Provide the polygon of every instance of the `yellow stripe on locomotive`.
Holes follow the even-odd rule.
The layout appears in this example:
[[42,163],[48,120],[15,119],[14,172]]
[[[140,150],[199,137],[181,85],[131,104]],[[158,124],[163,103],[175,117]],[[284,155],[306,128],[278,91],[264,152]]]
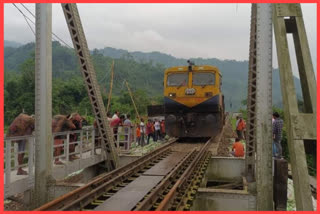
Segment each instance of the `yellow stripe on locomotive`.
[[224,118],[224,103],[221,89],[222,75],[217,67],[207,65],[199,66],[190,65],[188,66],[179,66],[166,69],[164,75],[164,104],[166,123],[166,131],[170,136],[179,137],[204,137],[215,136],[217,132],[222,126]]

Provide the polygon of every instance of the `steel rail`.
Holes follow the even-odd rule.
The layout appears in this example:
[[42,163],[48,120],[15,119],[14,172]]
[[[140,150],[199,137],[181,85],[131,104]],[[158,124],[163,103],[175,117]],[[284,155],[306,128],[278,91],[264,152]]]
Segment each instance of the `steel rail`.
[[193,171],[193,172],[190,177],[189,176],[186,182],[185,182],[180,190],[184,190],[185,191],[180,191],[179,194],[174,203],[174,206],[170,208],[177,211],[181,211],[181,210],[185,211],[190,210],[193,200],[197,190],[199,187],[202,179],[205,173],[205,170],[209,162],[209,160],[211,156],[211,152],[207,151],[205,153],[197,164]]
[[144,211],[146,210],[150,210],[161,196],[172,183],[173,181],[174,183],[174,178],[182,174],[181,170],[182,171],[187,168],[187,167],[192,160],[193,160],[197,153],[196,149],[194,149],[180,161],[170,173],[149,193],[143,201],[139,202],[139,204],[133,209],[136,210]]
[[196,165],[203,157],[206,153],[208,147],[210,143],[211,139],[206,142],[206,143],[201,149],[199,152],[188,167],[180,177],[164,198],[159,205],[156,210],[157,211],[169,210],[170,206],[173,204],[174,200],[179,192],[179,190],[188,180],[188,179],[192,174]]
[[105,192],[109,190],[118,183],[120,183],[129,177],[138,172],[154,161],[158,157],[160,157],[166,153],[168,153],[171,145],[175,143],[177,139],[171,139],[168,143],[157,149],[151,152],[124,166],[110,172],[101,175],[92,181],[85,185],[58,198],[34,210],[36,211],[55,210],[70,210],[71,208],[80,209],[92,201],[95,197],[99,197],[99,194]]

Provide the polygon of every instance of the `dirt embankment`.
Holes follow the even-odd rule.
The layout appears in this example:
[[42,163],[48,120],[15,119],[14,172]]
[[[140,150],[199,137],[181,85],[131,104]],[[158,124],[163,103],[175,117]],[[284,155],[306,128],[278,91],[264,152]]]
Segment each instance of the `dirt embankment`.
[[218,146],[217,152],[217,156],[222,156],[226,157],[230,156],[230,151],[229,149],[232,143],[232,138],[234,138],[236,137],[236,133],[233,131],[231,123],[228,119],[227,121],[222,134],[222,136]]

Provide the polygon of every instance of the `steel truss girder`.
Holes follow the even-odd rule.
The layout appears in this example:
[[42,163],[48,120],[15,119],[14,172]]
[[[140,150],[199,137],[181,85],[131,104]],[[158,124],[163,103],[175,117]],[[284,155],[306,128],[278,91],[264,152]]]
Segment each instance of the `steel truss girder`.
[[255,179],[255,167],[256,137],[256,133],[255,129],[256,125],[256,116],[255,118],[256,110],[256,91],[257,85],[256,78],[257,72],[256,59],[257,55],[256,48],[256,33],[257,5],[252,3],[251,10],[251,17],[250,36],[249,59],[248,85],[247,108],[247,121],[246,144],[246,173],[248,182],[253,182]]
[[106,166],[109,171],[116,168],[118,164],[118,156],[115,148],[113,136],[109,123],[107,119],[105,110],[100,90],[99,85],[96,78],[96,74],[90,58],[90,54],[85,36],[78,11],[76,4],[66,3],[61,3],[68,27],[73,43],[74,48],[78,57],[80,64],[81,71],[85,82],[86,87],[91,103],[93,111],[94,112],[98,127],[101,138],[101,143],[104,153],[106,160]]
[[273,210],[273,194],[272,171],[272,128],[271,124],[272,108],[272,8],[271,4],[252,4],[250,43],[249,65],[248,88],[248,116],[246,154],[246,173],[249,184],[255,182],[257,198],[256,210]]

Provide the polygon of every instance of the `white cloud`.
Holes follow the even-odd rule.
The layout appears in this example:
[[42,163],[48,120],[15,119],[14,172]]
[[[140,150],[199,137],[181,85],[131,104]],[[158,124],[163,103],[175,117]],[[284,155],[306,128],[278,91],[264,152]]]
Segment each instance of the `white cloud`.
[[[177,57],[189,58],[192,57],[205,57],[225,59],[248,60],[249,48],[250,12],[251,4],[78,4],[79,11],[88,43],[89,49],[98,48],[102,48],[106,46],[125,49],[132,51],[158,51],[170,54]],[[12,40],[24,43],[34,41],[34,36],[25,22],[22,15],[14,8],[12,4],[5,4],[4,15],[4,36],[6,40]],[[315,65],[316,61],[316,4],[302,4],[305,22],[312,58]],[[53,4],[53,32],[71,45],[71,40],[60,4]],[[34,13],[35,4],[24,4]],[[31,19],[31,15],[19,4],[18,5]]]

